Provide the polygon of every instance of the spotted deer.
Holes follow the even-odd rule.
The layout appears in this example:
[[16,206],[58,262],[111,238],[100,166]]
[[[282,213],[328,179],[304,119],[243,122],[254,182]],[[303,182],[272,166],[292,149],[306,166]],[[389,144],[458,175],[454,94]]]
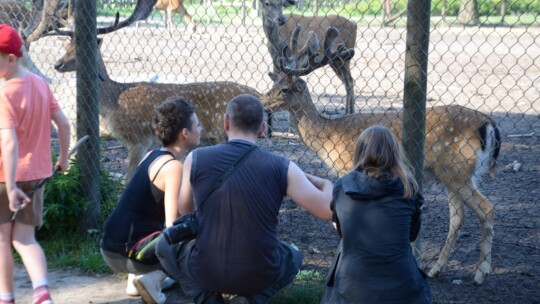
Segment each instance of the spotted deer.
[[[128,151],[128,169],[126,175],[126,180],[130,179],[143,155],[152,147],[158,145],[157,139],[154,135],[151,125],[153,109],[168,97],[178,95],[186,98],[193,103],[203,128],[202,142],[217,143],[227,139],[222,127],[223,123],[222,119],[228,102],[237,95],[245,93],[260,96],[259,91],[247,86],[230,81],[199,82],[183,84],[139,82],[124,83],[116,82],[109,77],[105,64],[100,52],[98,52],[98,59],[97,72],[101,81],[99,86],[100,114],[105,126],[112,135],[124,144]],[[64,56],[55,63],[54,68],[61,73],[76,71],[76,56],[74,39],[71,39]],[[138,3],[133,14],[130,18],[134,21],[144,16],[147,12],[139,11],[143,5]],[[119,24],[127,26],[127,21],[114,24],[115,31],[120,28]],[[71,31],[61,30],[62,35],[73,35]],[[103,28],[97,32],[109,32],[109,28]],[[98,45],[102,44],[102,40],[98,38]],[[147,0],[138,0],[142,2]]]
[[[500,147],[500,135],[496,124],[491,118],[477,111],[456,105],[431,107],[426,111],[424,168],[427,181],[436,178],[446,189],[449,202],[450,220],[447,238],[437,261],[429,273],[429,277],[435,277],[442,271],[447,263],[465,217],[465,206],[469,207],[479,220],[481,229],[480,258],[474,280],[477,284],[482,284],[491,270],[491,254],[495,213],[492,203],[479,191],[475,181],[475,175],[486,171],[493,172]],[[342,176],[352,169],[356,141],[363,130],[374,124],[385,125],[401,139],[403,124],[401,111],[389,111],[378,113],[357,113],[331,119],[320,115],[311,98],[311,94],[305,81],[299,78],[333,60],[342,61],[354,55],[354,51],[338,44],[337,51],[332,51],[331,47],[338,31],[332,28],[326,32],[324,43],[324,54],[320,56],[314,53],[317,49],[317,35],[311,34],[311,39],[297,52],[298,28],[294,31],[290,47],[280,35],[275,41],[283,48],[277,64],[280,68],[280,74],[269,73],[274,83],[271,89],[260,98],[268,111],[289,111],[292,122],[304,144],[313,151],[338,175]],[[275,28],[272,34],[276,35]]]
[[[326,30],[331,27],[339,29],[339,33],[336,42],[342,43],[348,48],[354,48],[356,44],[357,26],[355,22],[343,17],[334,15],[316,16],[308,16],[292,14],[284,15],[281,9],[297,4],[301,0],[260,0],[262,5],[263,28],[268,38],[268,32],[276,23],[280,28],[280,34],[290,40],[291,34],[298,24],[303,30],[298,37],[300,40],[299,44],[304,44],[308,38],[308,32],[313,31],[319,37],[323,37]],[[337,62],[329,62],[329,65],[337,75],[346,88],[346,113],[354,113],[355,109],[354,82],[350,69],[350,59]],[[269,38],[268,49],[273,58],[279,55],[279,50],[273,45]],[[322,51],[322,45],[319,45],[319,51]],[[274,72],[276,72],[278,67],[274,67]]]

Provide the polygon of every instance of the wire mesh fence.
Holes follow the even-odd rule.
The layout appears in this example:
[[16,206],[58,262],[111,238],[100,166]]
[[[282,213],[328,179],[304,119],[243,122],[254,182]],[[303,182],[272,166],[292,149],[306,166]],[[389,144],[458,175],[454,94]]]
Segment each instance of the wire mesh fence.
[[[98,66],[100,110],[100,133],[103,139],[100,158],[103,166],[111,172],[124,175],[134,168],[144,153],[157,144],[149,126],[152,109],[167,94],[188,94],[204,124],[203,145],[225,140],[220,127],[222,111],[216,104],[228,101],[214,81],[225,81],[240,84],[245,91],[274,100],[272,135],[259,140],[260,145],[297,163],[306,172],[334,180],[351,168],[351,159],[346,156],[353,148],[358,132],[375,122],[387,125],[401,135],[402,120],[395,112],[403,109],[404,72],[406,68],[407,1],[304,1],[282,9],[287,13],[295,13],[310,21],[317,15],[323,19],[312,24],[322,42],[326,27],[332,25],[345,32],[345,24],[337,24],[334,14],[351,21],[356,27],[351,48],[356,50],[348,71],[326,64],[297,77],[288,77],[276,69],[263,20],[264,5],[275,1],[186,1],[175,6],[178,12],[168,25],[165,10],[154,10],[147,19],[99,36]],[[461,228],[444,270],[438,277],[429,280],[436,303],[540,303],[540,207],[539,203],[540,165],[540,24],[538,3],[530,1],[432,1],[431,12],[427,78],[426,162],[430,159],[438,179],[425,182],[424,191],[427,201],[424,208],[421,252],[422,268],[428,270],[435,266],[449,233]],[[296,245],[305,255],[301,279],[316,284],[323,282],[339,240],[331,224],[316,219],[289,200],[285,200],[280,213],[279,233],[283,239]],[[70,35],[43,35],[29,45],[29,57],[42,74],[50,79],[53,91],[74,124],[85,115],[77,113],[75,72],[86,67],[78,66]],[[496,175],[476,179],[470,169],[483,160],[476,153],[485,142],[473,120],[488,117],[496,122],[502,136]],[[473,282],[482,253],[481,240],[491,232],[466,181],[470,178],[475,180],[480,192],[493,204],[494,214],[491,273],[480,287]],[[136,1],[101,1],[97,0],[97,25],[102,28],[114,24],[116,12],[123,21],[133,12]],[[0,1],[0,18],[18,27],[27,28],[33,2]],[[465,201],[465,206],[449,210],[448,199]],[[461,110],[454,117],[449,114],[453,106],[465,107],[474,111]],[[430,115],[430,107],[440,107],[441,115]],[[290,90],[305,94],[305,98],[293,98]],[[268,72],[278,72],[278,82],[269,76]],[[299,49],[308,40],[300,38]],[[448,160],[449,151],[459,151]],[[348,72],[353,83],[347,84]],[[344,43],[347,37],[336,40]]]

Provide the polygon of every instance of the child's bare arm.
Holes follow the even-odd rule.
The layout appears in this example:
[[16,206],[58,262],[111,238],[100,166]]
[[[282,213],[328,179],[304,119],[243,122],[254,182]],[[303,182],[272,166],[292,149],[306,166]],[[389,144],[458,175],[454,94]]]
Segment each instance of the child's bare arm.
[[0,129],[1,144],[2,158],[5,175],[6,187],[10,204],[10,209],[15,212],[19,208],[23,208],[31,201],[25,193],[16,186],[16,172],[18,157],[18,143],[15,129]]
[[60,167],[59,172],[64,172],[68,169],[69,165],[68,152],[69,148],[69,144],[71,133],[71,128],[70,123],[68,119],[65,115],[62,110],[60,110],[53,113],[52,118],[58,130],[58,135],[60,151],[56,165],[56,166]]

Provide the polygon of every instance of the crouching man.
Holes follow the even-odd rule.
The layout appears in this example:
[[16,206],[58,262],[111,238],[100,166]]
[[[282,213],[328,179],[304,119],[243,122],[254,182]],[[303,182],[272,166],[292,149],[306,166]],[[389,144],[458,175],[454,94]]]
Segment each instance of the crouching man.
[[166,238],[161,238],[158,242],[156,253],[165,271],[179,282],[185,292],[196,303],[225,303],[221,294],[236,295],[230,303],[267,303],[279,290],[292,283],[300,268],[303,256],[300,252],[278,239],[276,229],[278,222],[278,213],[284,196],[288,196],[298,204],[320,219],[330,220],[332,215],[330,208],[333,185],[330,181],[306,174],[292,161],[257,147],[256,140],[265,132],[266,126],[263,117],[263,106],[257,97],[244,94],[236,97],[229,102],[224,118],[224,127],[229,139],[226,143],[194,150],[187,157],[184,164],[180,198],[180,210],[182,214],[195,210],[198,222],[198,231],[195,240],[169,244]]

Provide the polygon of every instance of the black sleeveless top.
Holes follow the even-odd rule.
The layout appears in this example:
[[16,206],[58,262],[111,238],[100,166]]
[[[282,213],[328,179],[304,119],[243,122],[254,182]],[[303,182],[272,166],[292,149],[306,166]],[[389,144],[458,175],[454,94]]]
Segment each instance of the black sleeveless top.
[[156,231],[161,231],[164,227],[165,218],[164,201],[164,192],[155,186],[148,176],[148,170],[153,161],[164,155],[169,155],[174,156],[171,152],[160,150],[153,150],[141,163],[137,168],[134,174],[120,198],[116,208],[106,221],[104,226],[103,239],[101,246],[104,250],[118,253],[123,255],[127,254],[127,250],[132,246],[140,239]]
[[201,201],[205,198],[217,179],[248,149],[255,144],[246,141],[233,140],[223,144],[196,149],[192,154],[191,180],[200,228],[194,245],[189,255],[188,270],[194,280],[209,290],[233,294],[252,294],[257,293],[276,281],[282,261],[278,251],[277,218],[280,207],[287,190],[287,176],[289,160],[259,148],[250,153],[241,166],[200,206]]

